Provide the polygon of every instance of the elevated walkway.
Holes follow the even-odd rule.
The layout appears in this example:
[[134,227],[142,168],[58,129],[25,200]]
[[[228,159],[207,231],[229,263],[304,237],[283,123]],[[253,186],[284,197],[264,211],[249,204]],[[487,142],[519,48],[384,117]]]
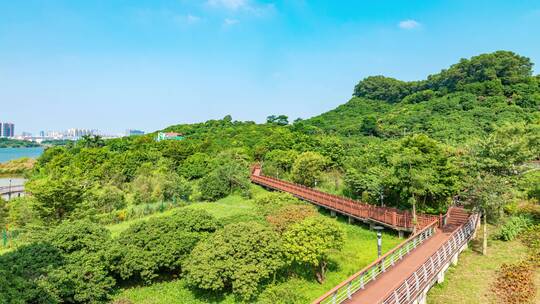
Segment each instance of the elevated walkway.
[[[413,216],[409,211],[399,210],[395,208],[383,207],[376,206],[335,195],[322,192],[308,187],[274,178],[262,175],[260,166],[254,166],[252,170],[251,179],[252,182],[272,189],[287,192],[301,199],[326,208],[336,212],[364,222],[370,222],[385,226],[394,230],[401,231],[414,231]],[[417,228],[424,228],[435,220],[443,222],[443,215],[438,216],[423,214],[417,214]]]
[[[480,222],[480,214],[471,214],[459,207],[451,207],[445,216],[418,215],[418,232],[412,235],[408,239],[313,302],[313,304],[339,303],[370,304],[378,303],[393,304],[425,303],[428,290],[436,283],[441,283],[444,279],[445,272],[451,264],[457,264],[458,256],[467,246],[468,242],[473,236]],[[373,221],[399,231],[413,229],[412,217],[410,213],[391,208],[373,206],[334,195],[327,194],[310,188],[262,175],[260,166],[255,166],[252,171],[251,180],[255,183],[270,188],[290,193],[299,198],[352,217],[365,221]]]

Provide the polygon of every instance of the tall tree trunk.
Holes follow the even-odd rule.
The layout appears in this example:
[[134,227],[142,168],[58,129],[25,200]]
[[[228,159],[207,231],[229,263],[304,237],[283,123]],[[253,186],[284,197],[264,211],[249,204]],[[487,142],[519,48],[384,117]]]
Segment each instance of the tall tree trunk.
[[484,218],[483,235],[483,240],[482,253],[483,255],[487,255],[487,236],[488,238],[487,229],[487,215],[488,214],[484,213]]

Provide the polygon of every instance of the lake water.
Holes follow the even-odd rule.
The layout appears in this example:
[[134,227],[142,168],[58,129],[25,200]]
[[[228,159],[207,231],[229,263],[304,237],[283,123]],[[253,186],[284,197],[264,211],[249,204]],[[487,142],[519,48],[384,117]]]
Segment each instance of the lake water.
[[44,149],[43,147],[34,147],[30,148],[0,148],[0,163],[6,162],[14,159],[23,158],[21,157],[37,158],[43,153]]

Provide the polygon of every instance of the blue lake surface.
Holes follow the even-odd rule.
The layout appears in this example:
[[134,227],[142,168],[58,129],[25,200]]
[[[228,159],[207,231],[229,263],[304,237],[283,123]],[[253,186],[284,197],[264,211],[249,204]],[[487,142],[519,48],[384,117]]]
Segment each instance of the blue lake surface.
[[0,163],[6,162],[14,159],[23,158],[21,157],[37,158],[43,153],[44,149],[43,147],[34,147],[30,148],[0,148]]

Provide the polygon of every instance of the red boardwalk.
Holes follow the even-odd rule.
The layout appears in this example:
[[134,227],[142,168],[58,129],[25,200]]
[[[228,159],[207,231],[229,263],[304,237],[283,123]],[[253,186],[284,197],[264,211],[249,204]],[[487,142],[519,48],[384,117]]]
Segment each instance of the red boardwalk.
[[[374,303],[395,304],[425,303],[426,293],[435,282],[441,282],[444,278],[444,273],[451,263],[457,263],[458,254],[464,249],[474,233],[479,223],[479,214],[468,214],[463,208],[451,207],[445,216],[418,215],[418,225],[421,229],[402,243],[313,302],[314,304],[341,303],[370,304]],[[322,192],[296,184],[261,175],[261,170],[259,166],[254,166],[252,173],[251,180],[255,183],[277,190],[288,192],[299,198],[361,220],[373,221],[398,230],[412,230],[412,217],[410,213],[392,208],[378,207]]]
[[[335,211],[354,218],[364,221],[370,221],[378,223],[396,230],[400,230],[413,231],[413,225],[412,214],[409,212],[387,207],[380,207],[364,203],[335,195],[326,193],[297,184],[262,175],[260,166],[254,166],[252,172],[251,181],[266,187],[290,193],[299,198]],[[417,217],[418,227],[422,228],[428,225],[435,220],[439,220],[439,216],[420,214]]]

